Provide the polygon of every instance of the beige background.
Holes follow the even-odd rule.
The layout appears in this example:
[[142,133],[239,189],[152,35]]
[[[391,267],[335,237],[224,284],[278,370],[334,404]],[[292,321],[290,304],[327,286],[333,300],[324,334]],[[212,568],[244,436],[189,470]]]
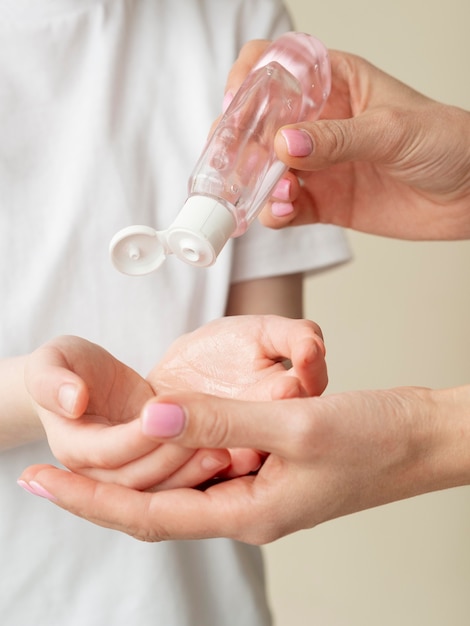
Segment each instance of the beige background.
[[[425,496],[353,515],[280,540],[265,548],[269,588],[277,626],[468,626],[470,622],[470,487]],[[355,262],[307,282],[307,313],[322,325],[326,336],[330,371],[330,391],[409,384],[442,387],[469,382],[470,376],[470,242],[444,243],[405,243],[352,233]],[[309,0],[286,0],[298,29],[316,34],[327,46],[357,53],[433,98],[470,109],[470,3],[466,0],[397,0],[388,3],[375,0],[331,0],[322,3]]]

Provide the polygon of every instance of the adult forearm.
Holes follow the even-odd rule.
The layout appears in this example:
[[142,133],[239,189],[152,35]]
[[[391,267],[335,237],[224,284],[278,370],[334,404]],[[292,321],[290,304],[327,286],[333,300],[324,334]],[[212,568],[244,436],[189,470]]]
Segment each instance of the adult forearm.
[[430,412],[436,416],[433,420],[435,428],[433,441],[434,445],[430,452],[430,459],[431,463],[428,469],[431,478],[434,482],[435,489],[439,489],[470,484],[470,385],[454,388],[437,390],[430,392]]

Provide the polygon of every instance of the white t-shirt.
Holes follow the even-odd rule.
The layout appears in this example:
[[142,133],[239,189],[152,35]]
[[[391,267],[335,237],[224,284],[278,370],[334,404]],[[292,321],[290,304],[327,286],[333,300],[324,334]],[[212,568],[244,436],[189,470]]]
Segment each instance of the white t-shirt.
[[[275,0],[0,0],[0,358],[26,353],[57,334],[78,334],[103,346],[145,375],[175,337],[223,314],[230,281],[317,269],[346,260],[350,253],[341,230],[325,226],[270,231],[255,225],[242,238],[228,243],[214,267],[198,270],[170,257],[160,271],[138,279],[118,274],[108,259],[108,244],[115,231],[136,222],[162,229],[170,224],[186,198],[186,181],[203,146],[209,127],[220,110],[226,75],[241,45],[248,39],[275,36],[291,26],[282,3]],[[225,540],[144,544],[120,533],[95,526],[19,490],[16,477],[29,463],[54,462],[46,443],[36,443],[0,453],[0,623],[10,626],[259,626],[271,623],[264,591],[262,562],[259,549]]]

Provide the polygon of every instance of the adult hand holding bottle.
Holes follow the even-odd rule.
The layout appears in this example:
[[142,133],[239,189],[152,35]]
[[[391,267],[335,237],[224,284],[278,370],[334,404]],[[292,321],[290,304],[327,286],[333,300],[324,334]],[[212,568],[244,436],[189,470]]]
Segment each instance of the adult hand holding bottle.
[[[276,154],[292,171],[279,183],[271,202],[261,213],[261,221],[272,228],[315,222],[330,223],[369,233],[412,240],[463,239],[470,236],[470,112],[437,102],[421,94],[385,73],[360,57],[336,51],[330,51],[332,82],[331,93],[323,111],[321,120],[286,126],[278,131],[275,141]],[[227,94],[234,93],[249,68],[262,52],[267,43],[259,40],[245,45],[231,73],[227,85]]]

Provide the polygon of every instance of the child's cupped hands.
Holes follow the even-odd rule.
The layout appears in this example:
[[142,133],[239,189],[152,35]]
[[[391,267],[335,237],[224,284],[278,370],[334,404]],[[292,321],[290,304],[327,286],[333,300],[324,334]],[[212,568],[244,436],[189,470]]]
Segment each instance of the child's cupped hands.
[[119,483],[140,490],[160,489],[197,486],[217,476],[238,476],[257,470],[262,458],[256,450],[190,449],[170,443],[158,444],[145,435],[139,417],[146,403],[160,393],[175,390],[198,391],[219,396],[253,400],[269,400],[321,394],[327,383],[324,346],[319,327],[308,320],[293,320],[276,316],[238,316],[216,320],[176,340],[146,379],[118,360],[103,348],[82,338],[71,336],[60,337],[42,346],[28,358],[25,374],[25,382],[35,409],[44,427],[50,447],[55,457],[70,470],[100,481]]

